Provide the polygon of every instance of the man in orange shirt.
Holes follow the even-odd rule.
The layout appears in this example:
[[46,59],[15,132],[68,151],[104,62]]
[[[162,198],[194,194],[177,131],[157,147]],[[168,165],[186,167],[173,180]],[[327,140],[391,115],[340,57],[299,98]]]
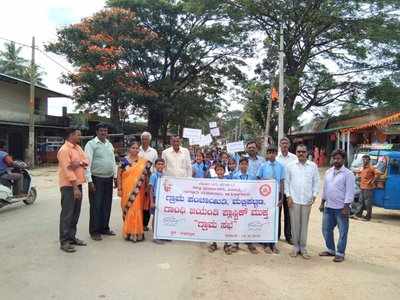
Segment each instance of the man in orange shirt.
[[359,205],[355,212],[355,216],[361,218],[364,210],[368,211],[365,217],[366,222],[371,219],[372,211],[372,193],[375,186],[375,182],[380,173],[377,169],[370,164],[370,155],[363,155],[362,160],[363,158],[363,167],[359,173],[360,183],[360,187],[361,191],[359,201]]
[[82,184],[85,183],[85,170],[89,163],[85,153],[79,145],[81,134],[79,130],[70,128],[67,131],[65,143],[59,150],[57,156],[59,163],[58,176],[59,174],[59,183],[61,194],[60,234],[60,249],[69,253],[77,251],[74,246],[86,246],[86,243],[76,237],[77,225],[80,214],[82,199]]

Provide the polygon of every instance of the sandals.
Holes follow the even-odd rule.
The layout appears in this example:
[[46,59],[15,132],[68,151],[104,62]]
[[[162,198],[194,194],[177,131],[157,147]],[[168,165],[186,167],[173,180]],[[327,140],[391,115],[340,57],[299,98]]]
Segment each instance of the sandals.
[[251,254],[258,254],[259,252],[255,246],[251,244],[252,245],[248,245],[248,250],[249,250]]
[[231,245],[227,244],[225,244],[223,248],[223,249],[225,253],[225,254],[230,255],[233,253],[232,250]]
[[235,243],[234,245],[230,247],[232,252],[235,253],[239,251],[239,244]]
[[215,252],[218,248],[216,243],[213,243],[208,246],[208,251],[211,253]]

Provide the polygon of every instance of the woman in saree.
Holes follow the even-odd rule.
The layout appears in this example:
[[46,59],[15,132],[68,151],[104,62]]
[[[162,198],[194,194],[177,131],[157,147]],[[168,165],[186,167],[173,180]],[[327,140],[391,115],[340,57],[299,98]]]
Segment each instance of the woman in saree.
[[123,236],[127,241],[138,242],[144,240],[143,209],[146,198],[146,192],[148,188],[149,165],[147,160],[139,157],[139,142],[134,142],[129,146],[128,154],[121,162],[118,172],[118,194],[121,198],[121,203],[123,223]]

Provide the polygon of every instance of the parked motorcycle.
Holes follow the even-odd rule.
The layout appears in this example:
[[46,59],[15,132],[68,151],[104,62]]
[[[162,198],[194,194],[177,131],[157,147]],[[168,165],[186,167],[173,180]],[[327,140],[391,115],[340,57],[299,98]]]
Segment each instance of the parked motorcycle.
[[16,160],[11,172],[22,174],[22,189],[18,195],[15,194],[14,181],[0,178],[0,208],[1,208],[7,205],[23,201],[27,205],[33,204],[37,197],[37,192],[32,182],[32,177],[27,169],[27,165],[23,162]]

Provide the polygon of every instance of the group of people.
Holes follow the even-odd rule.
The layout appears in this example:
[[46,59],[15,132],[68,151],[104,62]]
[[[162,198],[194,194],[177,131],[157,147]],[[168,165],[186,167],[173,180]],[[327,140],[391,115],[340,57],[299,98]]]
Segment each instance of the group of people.
[[[133,242],[144,241],[144,235],[155,212],[157,184],[161,176],[247,180],[266,180],[275,179],[279,185],[279,218],[278,239],[281,235],[281,216],[283,211],[283,230],[286,241],[293,246],[292,257],[300,255],[306,259],[310,259],[307,249],[308,226],[311,209],[319,193],[319,174],[317,164],[307,159],[309,149],[304,145],[297,145],[295,154],[289,152],[290,140],[284,137],[280,142],[279,147],[271,145],[267,148],[265,158],[259,155],[256,141],[251,141],[246,144],[246,153],[240,155],[223,152],[213,153],[199,150],[191,155],[191,151],[181,146],[181,140],[178,135],[171,138],[171,147],[165,149],[159,158],[156,150],[150,146],[151,134],[145,131],[141,136],[141,142],[131,142],[126,156],[116,165],[112,144],[107,140],[108,130],[107,125],[99,124],[96,129],[96,137],[87,143],[84,150],[79,146],[80,130],[69,129],[65,144],[59,149],[59,176],[61,195],[60,238],[61,250],[68,252],[76,252],[75,246],[82,246],[87,244],[76,237],[76,227],[79,217],[82,198],[82,184],[88,183],[90,210],[89,232],[93,240],[100,241],[103,235],[115,235],[109,225],[113,188],[116,187],[120,198],[123,222],[122,233],[125,240]],[[332,153],[333,166],[326,172],[322,193],[320,209],[323,213],[322,231],[327,249],[318,255],[323,256],[333,256],[336,263],[344,260],[349,224],[350,205],[353,201],[355,178],[352,172],[344,166],[346,154],[341,150],[337,150]],[[239,250],[239,244],[225,243],[223,247],[225,253],[231,254]],[[278,254],[279,250],[275,243],[263,244],[264,252]],[[339,239],[336,247],[333,233],[336,226],[339,230]],[[250,253],[259,253],[254,244],[247,243]],[[217,243],[212,242],[207,249],[212,252],[218,249]],[[153,240],[158,244],[166,241]]]

